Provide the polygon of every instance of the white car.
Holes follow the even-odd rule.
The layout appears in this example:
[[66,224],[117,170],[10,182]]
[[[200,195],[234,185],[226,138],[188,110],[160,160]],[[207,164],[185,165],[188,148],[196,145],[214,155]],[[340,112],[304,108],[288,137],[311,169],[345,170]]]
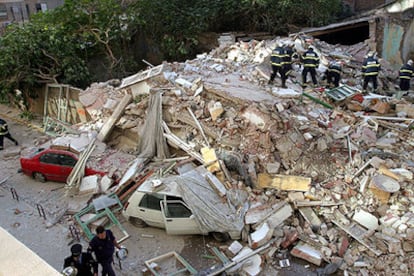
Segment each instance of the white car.
[[137,190],[133,193],[124,207],[123,214],[132,224],[142,227],[147,225],[153,227],[164,228],[168,234],[200,234],[204,235],[211,234],[217,241],[224,241],[230,239],[240,239],[242,230],[244,226],[243,219],[243,213],[235,211],[238,209],[229,202],[223,201],[211,187],[198,172],[195,170],[183,176],[173,176],[161,179],[153,179],[148,180],[139,186]]

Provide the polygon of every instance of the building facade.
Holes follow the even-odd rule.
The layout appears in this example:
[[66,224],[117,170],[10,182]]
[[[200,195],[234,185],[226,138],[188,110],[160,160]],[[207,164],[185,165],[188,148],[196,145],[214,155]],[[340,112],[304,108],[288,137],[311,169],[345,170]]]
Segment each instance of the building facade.
[[0,30],[2,30],[9,24],[19,22],[17,23],[22,23],[27,22],[32,15],[39,12],[43,12],[57,7],[64,4],[64,0],[0,0]]

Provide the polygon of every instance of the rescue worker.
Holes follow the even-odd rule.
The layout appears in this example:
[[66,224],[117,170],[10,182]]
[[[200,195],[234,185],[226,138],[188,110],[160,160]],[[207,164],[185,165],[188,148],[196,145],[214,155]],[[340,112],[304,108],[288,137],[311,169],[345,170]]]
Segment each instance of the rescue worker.
[[369,82],[372,82],[374,90],[374,92],[376,92],[378,87],[377,78],[379,71],[381,68],[381,66],[373,51],[370,51],[367,56],[367,57],[363,62],[362,68],[362,72],[364,77],[363,88],[363,93],[366,93],[366,90]]
[[283,63],[285,67],[285,72],[286,78],[289,76],[292,70],[292,58],[296,55],[297,55],[294,48],[294,44],[293,43],[289,43],[284,49],[285,49],[285,55],[283,59]]
[[75,268],[77,272],[75,275],[78,276],[98,276],[98,263],[94,259],[90,253],[86,252],[82,252],[82,244],[74,244],[71,248],[71,256],[65,258],[64,263],[64,269],[70,267]]
[[327,82],[327,88],[336,87],[340,86],[339,85],[340,77],[341,77],[342,67],[341,63],[337,61],[330,61],[328,67],[326,74]]
[[284,48],[282,43],[278,43],[277,47],[272,51],[271,57],[270,62],[271,60],[272,72],[268,84],[271,84],[275,78],[277,73],[279,73],[281,77],[282,84],[282,88],[286,88],[286,78],[287,80],[286,72],[284,64],[284,59],[286,59],[286,52]]
[[306,86],[307,78],[307,74],[310,73],[312,78],[313,83],[316,87],[317,83],[316,74],[316,69],[319,65],[319,58],[318,53],[314,52],[314,48],[311,44],[311,46],[309,46],[307,51],[301,56],[301,62],[303,63],[302,80],[302,87]]
[[95,253],[96,259],[98,263],[102,265],[102,276],[115,276],[115,273],[112,267],[113,259],[113,255],[115,251],[115,247],[121,250],[121,246],[117,242],[111,230],[107,230],[102,226],[98,226],[96,229],[96,236],[90,241],[88,251]]
[[18,144],[17,140],[15,140],[11,135],[8,129],[8,126],[6,121],[0,118],[0,150],[3,150],[4,148],[4,138],[8,138],[10,140],[15,143],[16,147]]
[[413,64],[413,60],[409,59],[411,60],[406,61],[408,62],[402,66],[399,71],[399,82],[400,80],[399,86],[401,90],[402,91],[406,92],[407,91],[410,89],[410,82],[412,77],[414,77],[414,71]]

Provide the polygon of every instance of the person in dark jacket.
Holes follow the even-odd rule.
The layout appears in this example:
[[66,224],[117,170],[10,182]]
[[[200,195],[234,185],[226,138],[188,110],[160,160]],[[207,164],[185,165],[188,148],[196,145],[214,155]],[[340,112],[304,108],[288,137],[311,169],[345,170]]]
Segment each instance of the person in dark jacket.
[[399,71],[399,79],[400,81],[399,86],[401,90],[402,91],[406,92],[407,91],[410,89],[410,82],[412,77],[414,77],[414,73],[413,62],[412,60],[408,60],[408,62],[401,67]]
[[331,61],[328,66],[328,68],[326,74],[327,81],[328,87],[326,88],[337,87],[339,86],[339,82],[341,77],[342,67],[341,63],[337,61]]
[[102,226],[98,226],[96,229],[96,236],[90,241],[88,251],[95,253],[96,259],[98,263],[102,265],[102,276],[115,276],[115,273],[112,267],[113,259],[113,255],[115,251],[115,247],[121,250],[121,246],[117,242],[111,230],[107,230]]
[[301,56],[301,62],[303,63],[302,80],[303,84],[301,85],[305,86],[307,81],[307,74],[310,73],[312,78],[313,84],[317,85],[316,73],[316,69],[319,65],[319,57],[317,53],[314,50],[313,46],[309,46],[307,51]]
[[65,258],[64,263],[64,268],[71,267],[76,268],[77,272],[77,276],[98,276],[98,265],[90,253],[86,252],[82,252],[82,244],[74,244],[71,248],[71,256]]
[[292,70],[292,61],[293,57],[297,56],[296,52],[295,51],[294,45],[295,44],[291,43],[284,48],[285,50],[285,55],[283,59],[283,63],[284,65],[286,78],[289,76]]
[[367,57],[363,62],[362,68],[362,72],[364,77],[363,88],[363,93],[365,93],[369,82],[372,82],[374,90],[374,92],[376,92],[378,87],[377,78],[379,72],[381,68],[381,66],[378,60],[374,55],[374,51],[370,51],[367,56]]
[[15,140],[11,135],[8,129],[8,126],[6,121],[0,118],[0,150],[3,150],[4,148],[4,138],[8,138],[10,140],[15,143],[16,147],[18,144],[17,140]]
[[272,51],[271,57],[270,61],[271,61],[272,72],[268,84],[271,84],[275,78],[277,73],[279,73],[281,77],[282,85],[283,88],[286,88],[286,78],[287,80],[286,72],[284,64],[284,60],[286,57],[286,53],[282,43],[278,43],[277,47]]

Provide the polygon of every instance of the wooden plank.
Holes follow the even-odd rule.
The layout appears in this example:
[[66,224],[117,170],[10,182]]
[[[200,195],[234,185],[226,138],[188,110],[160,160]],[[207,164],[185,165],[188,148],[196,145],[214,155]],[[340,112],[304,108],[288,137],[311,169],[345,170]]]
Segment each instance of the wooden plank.
[[97,139],[103,142],[105,141],[114,127],[114,126],[119,119],[122,115],[126,106],[131,102],[132,98],[131,94],[126,94],[116,108],[109,119],[106,121],[97,137]]
[[154,169],[152,169],[135,183],[132,187],[131,187],[126,191],[121,193],[123,194],[119,195],[118,195],[120,200],[123,201],[126,197],[137,189],[141,184],[145,182],[145,180],[149,178],[154,172]]
[[305,192],[309,190],[311,182],[311,178],[298,176],[284,175],[272,175],[265,173],[258,173],[258,183],[259,187],[264,188],[275,188],[280,190],[289,191],[300,191]]

